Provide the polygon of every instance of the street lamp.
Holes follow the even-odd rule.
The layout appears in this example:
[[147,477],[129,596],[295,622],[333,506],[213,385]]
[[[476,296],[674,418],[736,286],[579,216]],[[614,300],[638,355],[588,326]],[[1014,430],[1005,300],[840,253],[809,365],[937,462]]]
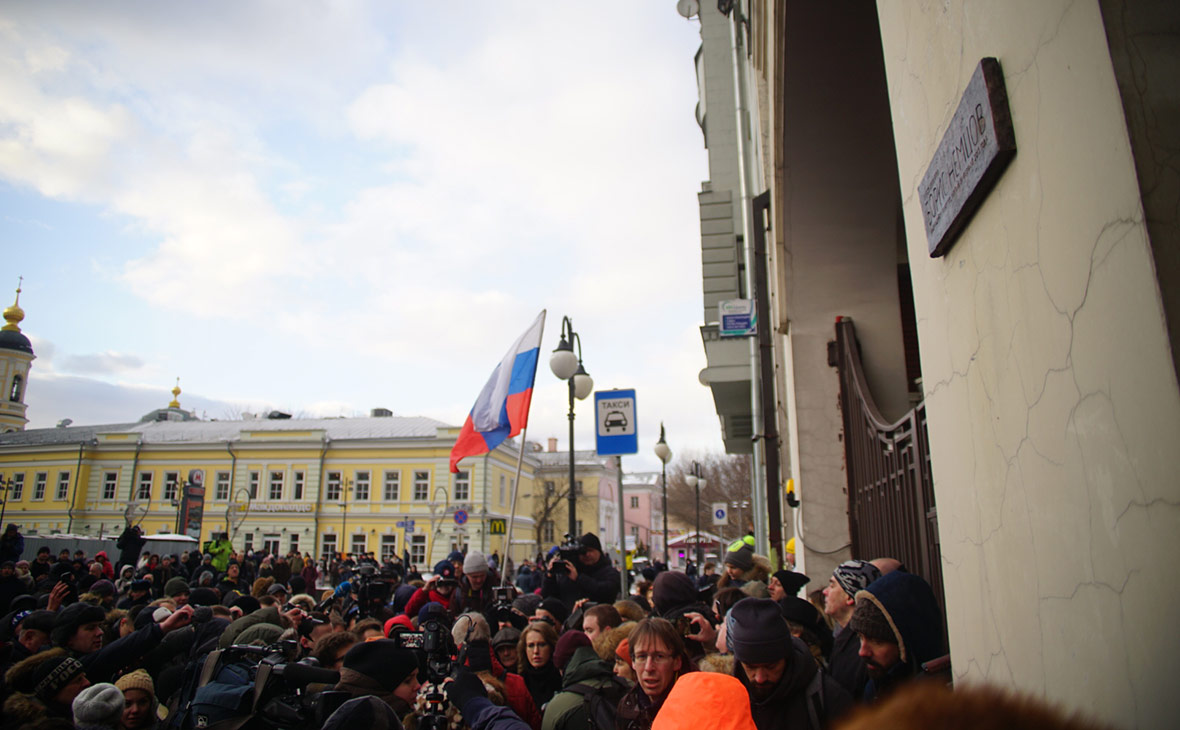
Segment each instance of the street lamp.
[[696,534],[695,538],[696,546],[696,563],[698,571],[701,569],[702,558],[700,516],[700,496],[701,490],[705,488],[707,481],[702,475],[702,468],[700,464],[694,461],[689,474],[685,478],[686,483],[692,488],[696,489]]
[[662,503],[663,523],[663,545],[664,549],[665,565],[669,564],[669,556],[667,542],[668,527],[667,526],[667,489],[666,466],[672,455],[672,452],[665,439],[665,429],[663,423],[661,423],[661,432],[659,440],[654,448],[654,452],[661,461],[662,465],[662,481],[663,499]]
[[[576,520],[576,498],[574,434],[575,413],[574,409],[575,399],[584,400],[592,391],[593,381],[584,368],[582,361],[580,337],[573,329],[570,317],[563,316],[560,342],[551,355],[550,366],[555,376],[568,382],[569,402],[569,492],[568,501],[569,523],[568,534],[572,537],[577,537]],[[575,355],[573,345],[577,341],[577,354]]]
[[737,537],[740,538],[744,536],[744,509],[749,508],[750,504],[748,500],[735,500],[730,503],[731,508],[739,511],[739,517],[737,526],[738,528],[738,533]]

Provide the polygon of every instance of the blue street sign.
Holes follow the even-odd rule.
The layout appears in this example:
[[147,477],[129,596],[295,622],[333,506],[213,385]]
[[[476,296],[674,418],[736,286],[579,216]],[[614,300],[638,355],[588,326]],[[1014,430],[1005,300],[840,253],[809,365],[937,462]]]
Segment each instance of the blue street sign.
[[413,530],[415,526],[414,520],[404,520],[396,522],[396,527],[409,530]]
[[613,455],[634,454],[638,452],[638,445],[635,389],[600,391],[595,393],[597,451],[598,455]]
[[454,512],[454,522],[458,525],[463,525],[467,522],[468,518],[468,513],[464,510],[459,509]]

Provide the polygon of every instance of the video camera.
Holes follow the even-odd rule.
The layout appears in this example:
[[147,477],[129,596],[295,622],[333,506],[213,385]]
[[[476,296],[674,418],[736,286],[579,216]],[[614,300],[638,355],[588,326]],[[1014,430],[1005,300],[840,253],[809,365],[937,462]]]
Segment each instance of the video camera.
[[[493,596],[493,603],[490,612],[497,622],[512,622],[513,618],[512,602],[515,597],[515,592],[514,587],[510,586],[496,586],[492,588]],[[493,626],[493,633],[496,629]]]
[[376,566],[367,563],[359,566],[353,580],[357,597],[357,605],[359,609],[359,617],[362,619],[371,617],[380,613],[381,608],[389,602],[392,592],[400,583],[400,578],[395,572],[383,570],[379,572]]
[[[251,668],[254,690],[251,704],[258,726],[270,728],[321,727],[330,715],[352,696],[348,693],[329,689],[339,681],[339,672],[321,667],[316,659],[311,658],[295,661],[299,648],[298,642],[287,640],[265,647],[246,645],[233,645],[222,654],[221,662],[246,664],[256,662]],[[329,690],[322,687],[312,689],[312,685],[327,685]]]
[[416,649],[426,655],[426,677],[425,710],[419,717],[419,730],[446,730],[449,725],[444,706],[446,699],[442,689],[443,681],[450,677],[456,666],[464,663],[465,657],[461,654],[456,657],[456,649],[450,629],[438,618],[429,618],[420,627],[419,632],[401,632],[392,637],[400,648]]
[[559,546],[559,560],[554,562],[549,570],[550,577],[569,574],[569,563],[578,561],[580,555],[583,551],[584,547],[579,537],[572,536],[568,533],[564,535],[565,542]]

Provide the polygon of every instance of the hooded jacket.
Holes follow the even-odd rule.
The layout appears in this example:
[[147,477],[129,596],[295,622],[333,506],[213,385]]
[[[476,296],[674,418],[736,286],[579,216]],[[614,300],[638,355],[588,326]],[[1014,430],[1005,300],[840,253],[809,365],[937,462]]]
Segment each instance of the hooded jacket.
[[942,642],[942,615],[930,585],[917,574],[895,571],[879,578],[863,590],[857,592],[855,597],[858,606],[864,601],[872,602],[882,611],[897,641],[899,649],[899,661],[887,670],[883,677],[869,680],[865,688],[864,699],[872,701],[907,679],[922,673],[922,664],[943,655]]
[[592,602],[609,604],[614,602],[620,590],[620,575],[606,554],[602,553],[601,557],[595,564],[587,566],[579,562],[576,566],[578,573],[576,580],[571,581],[567,575],[550,576],[547,572],[542,584],[541,595],[545,597],[557,597],[571,612],[578,599],[589,598]]
[[563,679],[563,690],[555,695],[550,701],[545,711],[541,730],[581,730],[587,727],[590,719],[586,709],[583,695],[567,689],[572,686],[581,683],[597,688],[613,682],[613,667],[599,658],[591,646],[583,646],[575,650],[567,665]]
[[740,662],[734,662],[734,674],[748,690],[750,696],[751,712],[758,730],[795,730],[806,727],[815,730],[825,727],[851,707],[852,699],[848,692],[818,667],[809,649],[801,640],[794,638],[791,642],[791,651],[782,678],[768,697],[761,699],[755,698],[751,684]]
[[754,566],[745,571],[740,580],[731,579],[727,572],[723,572],[716,585],[718,590],[731,586],[741,588],[746,582],[757,581],[764,583],[768,583],[771,573],[769,559],[763,555],[753,554]]

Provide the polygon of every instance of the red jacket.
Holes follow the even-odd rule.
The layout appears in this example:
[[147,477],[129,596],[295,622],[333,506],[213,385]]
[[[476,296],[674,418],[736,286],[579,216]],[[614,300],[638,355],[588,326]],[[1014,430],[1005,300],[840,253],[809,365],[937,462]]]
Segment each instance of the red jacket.
[[418,588],[411,597],[406,606],[405,614],[412,619],[416,619],[421,608],[430,602],[436,602],[442,604],[445,609],[450,610],[450,597],[445,597],[433,590],[428,593],[422,588]]
[[[504,686],[509,707],[534,730],[541,730],[543,718],[535,703],[524,679],[521,675],[509,672],[501,665],[495,654],[489,647],[492,675],[502,682]],[[471,663],[469,654],[467,664]]]

